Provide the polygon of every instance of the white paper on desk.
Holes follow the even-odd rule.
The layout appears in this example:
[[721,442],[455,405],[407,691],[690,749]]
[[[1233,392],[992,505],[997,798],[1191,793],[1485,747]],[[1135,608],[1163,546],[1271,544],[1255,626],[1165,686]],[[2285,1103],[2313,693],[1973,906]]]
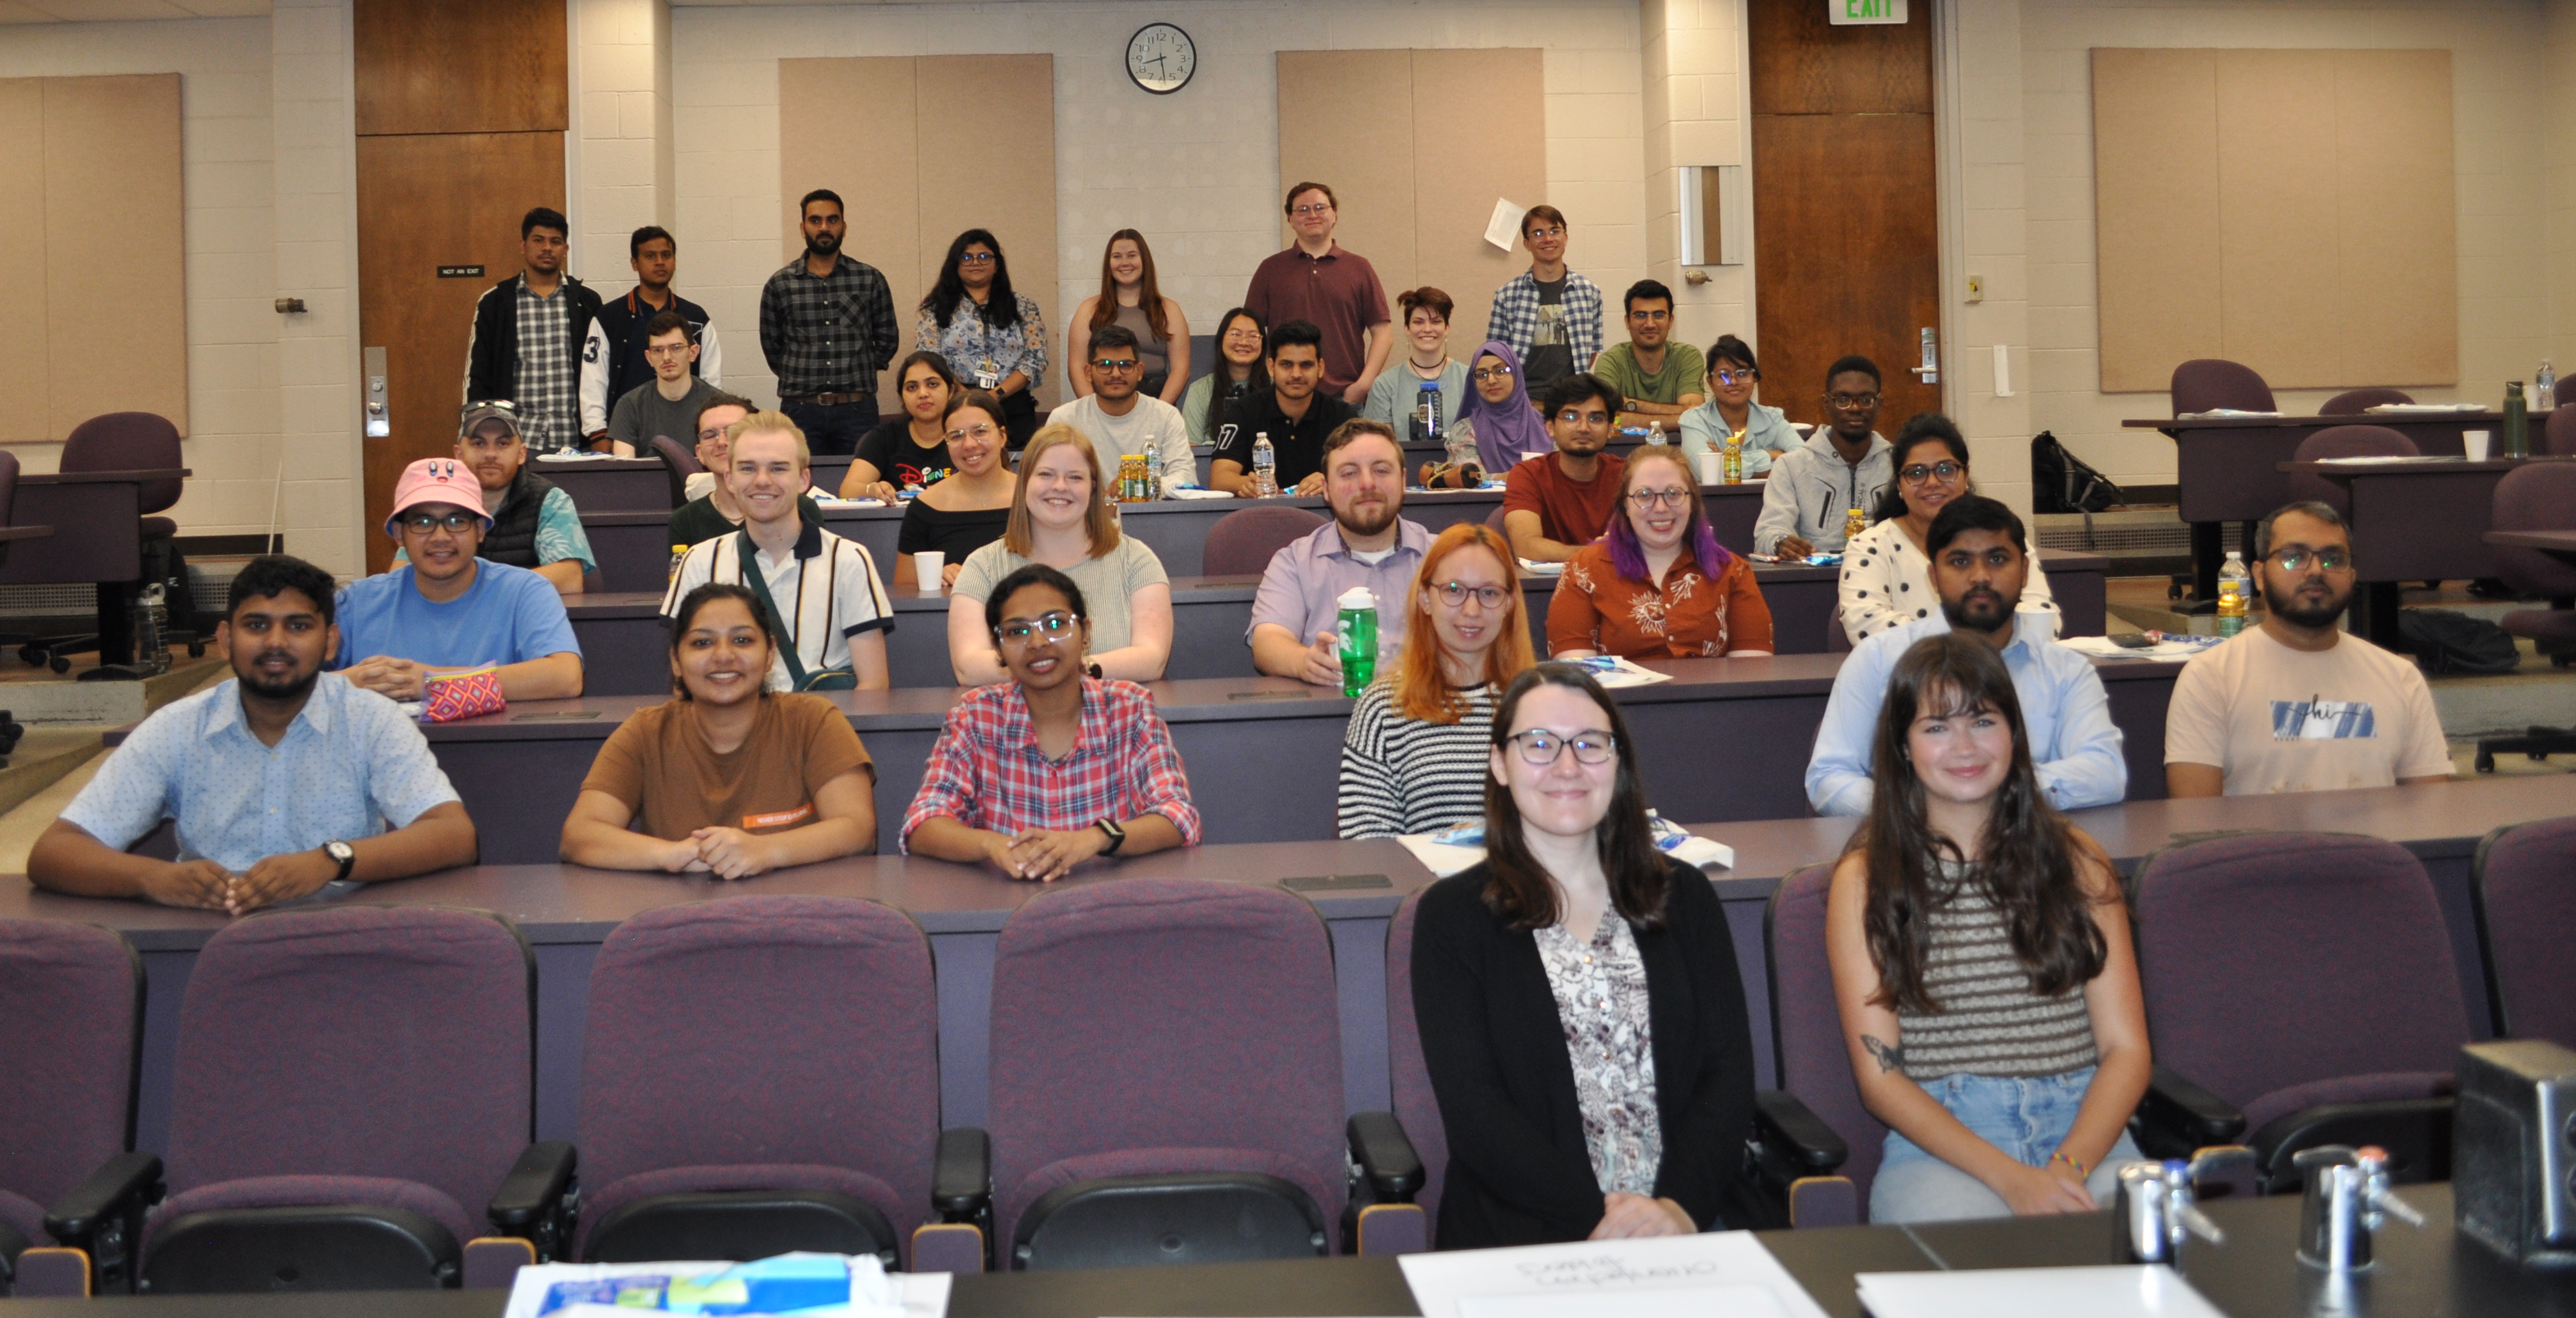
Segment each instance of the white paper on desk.
[[2409,414],[2479,413],[2487,410],[2484,403],[2466,403],[2434,404],[2418,403],[2403,404],[2385,403],[2365,408],[2366,412],[2376,414]]
[[[874,1256],[853,1256],[853,1303],[841,1308],[800,1310],[806,1314],[860,1318],[945,1318],[954,1275],[947,1273],[876,1273],[858,1276],[859,1257],[876,1264]],[[625,1277],[712,1274],[737,1265],[723,1262],[687,1261],[650,1263],[527,1265],[517,1271],[502,1318],[538,1318],[554,1284]],[[567,1318],[583,1318],[633,1315],[653,1310],[576,1303],[552,1311]]]
[[[1785,1318],[1823,1318],[1823,1312],[1750,1232],[1735,1231],[1670,1237],[1405,1255],[1398,1260],[1424,1318],[1682,1318],[1685,1313],[1717,1318],[1738,1314]],[[1769,1308],[1757,1307],[1747,1291],[1769,1301]]]
[[1560,576],[1566,565],[1563,561],[1543,562],[1519,557],[1517,561],[1521,573],[1525,575],[1552,576]]
[[1186,500],[1230,499],[1237,497],[1230,491],[1216,490],[1199,487],[1167,487],[1164,494],[1167,499]]
[[2178,415],[2176,420],[2266,417],[2277,417],[2284,415],[2278,411],[2263,411],[2227,408],[2216,408],[2203,411]]
[[1521,236],[1521,223],[1528,210],[1506,199],[1498,199],[1484,235],[1487,242],[1507,252],[1512,251],[1519,243]]
[[1598,684],[1607,689],[1641,686],[1671,681],[1671,675],[1645,668],[1621,656],[1594,656],[1586,658],[1562,661],[1584,668]]
[[552,463],[575,463],[616,459],[617,454],[585,450],[565,450],[538,455],[537,461]]
[[2069,637],[2059,639],[2059,644],[2092,657],[2115,659],[2164,659],[2187,658],[2198,654],[2208,647],[2180,641],[2166,640],[2147,647],[2123,647],[2107,637]]
[[1989,1318],[1993,1315],[2082,1315],[2086,1318],[2225,1318],[2168,1266],[2154,1265],[2014,1269],[1903,1273],[1864,1273],[1856,1276],[1859,1297],[1873,1318]]

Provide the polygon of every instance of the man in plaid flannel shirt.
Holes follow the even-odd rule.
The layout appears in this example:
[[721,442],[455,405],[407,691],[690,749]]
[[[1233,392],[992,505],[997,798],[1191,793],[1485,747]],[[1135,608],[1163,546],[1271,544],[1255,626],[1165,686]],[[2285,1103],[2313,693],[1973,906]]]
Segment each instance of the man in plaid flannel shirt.
[[850,455],[878,418],[876,394],[879,373],[892,362],[899,339],[889,287],[880,271],[841,252],[847,225],[840,196],[828,189],[815,189],[800,201],[800,227],[807,247],[799,257],[770,276],[761,293],[757,324],[763,352],[775,375],[781,410],[803,430],[813,454]]
[[1568,271],[1564,261],[1568,227],[1562,213],[1549,204],[1532,207],[1521,219],[1522,240],[1533,259],[1533,266],[1502,287],[1493,299],[1486,338],[1510,344],[1523,361],[1525,387],[1533,399],[1542,395],[1549,383],[1588,369],[1603,346],[1603,299],[1599,288],[1582,275]]
[[463,401],[512,400],[526,446],[533,453],[559,452],[583,447],[578,391],[583,345],[602,305],[596,293],[563,271],[568,252],[568,220],[557,210],[537,206],[522,221],[523,271],[497,283],[479,299],[469,342]]

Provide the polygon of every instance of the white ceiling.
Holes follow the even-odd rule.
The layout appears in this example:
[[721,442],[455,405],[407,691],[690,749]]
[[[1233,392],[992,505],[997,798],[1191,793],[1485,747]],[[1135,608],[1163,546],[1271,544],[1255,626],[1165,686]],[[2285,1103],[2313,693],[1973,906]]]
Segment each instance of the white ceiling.
[[170,20],[209,17],[261,16],[270,13],[270,0],[0,0],[0,24]]

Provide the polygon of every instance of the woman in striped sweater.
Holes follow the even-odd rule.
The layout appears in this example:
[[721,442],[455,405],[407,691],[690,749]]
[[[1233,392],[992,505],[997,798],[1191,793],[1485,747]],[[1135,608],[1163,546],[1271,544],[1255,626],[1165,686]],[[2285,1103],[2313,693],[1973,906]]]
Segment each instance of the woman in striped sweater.
[[1458,524],[1441,533],[1425,553],[1407,604],[1415,616],[1395,665],[1359,697],[1349,720],[1339,776],[1338,832],[1346,839],[1425,833],[1483,817],[1493,715],[1504,688],[1534,664],[1534,648],[1513,556],[1498,533],[1482,524]]
[[1862,1101],[1890,1129],[1871,1193],[1870,1220],[1881,1223],[2090,1211],[2108,1198],[2120,1164],[2141,1156],[2124,1127],[2149,1082],[2150,1058],[2141,992],[2119,881],[2100,846],[2054,810],[2038,787],[2011,677],[1994,649],[1974,640],[1948,634],[1919,640],[1895,666],[1876,738],[1873,811],[1836,868],[1829,894],[1827,940],[1838,1005]]

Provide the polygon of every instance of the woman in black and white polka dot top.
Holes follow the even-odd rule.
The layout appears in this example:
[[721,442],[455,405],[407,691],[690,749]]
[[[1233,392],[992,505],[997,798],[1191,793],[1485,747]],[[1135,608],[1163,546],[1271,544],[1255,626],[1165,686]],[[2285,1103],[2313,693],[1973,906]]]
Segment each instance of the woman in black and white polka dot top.
[[[1929,579],[1929,561],[1923,546],[1932,520],[1951,501],[1970,491],[1967,444],[1948,417],[1927,411],[1910,420],[1893,443],[1894,477],[1875,512],[1873,524],[1844,547],[1838,585],[1838,615],[1847,638],[1855,644],[1882,630],[1926,617],[1940,605]],[[2018,608],[2058,611],[2044,573],[2034,559]]]

